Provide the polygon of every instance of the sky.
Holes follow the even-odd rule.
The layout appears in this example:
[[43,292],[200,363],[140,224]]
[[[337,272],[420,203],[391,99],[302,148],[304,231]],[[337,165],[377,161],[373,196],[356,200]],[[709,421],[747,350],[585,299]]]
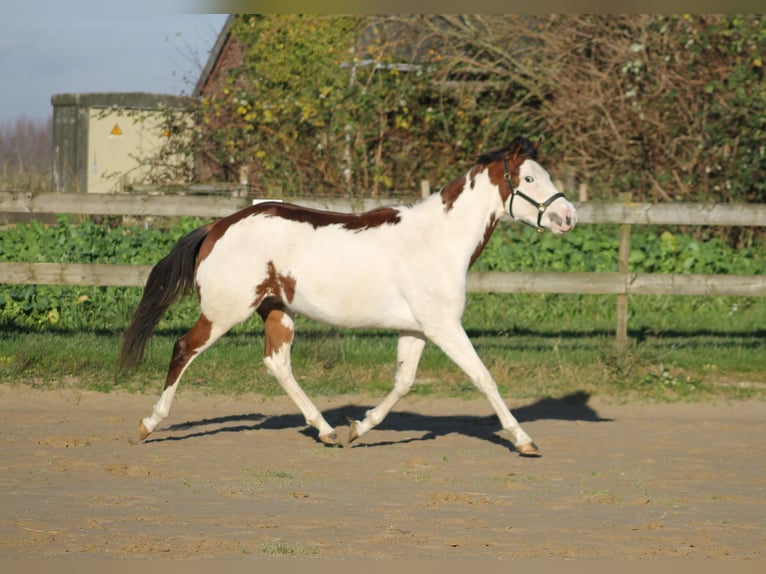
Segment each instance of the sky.
[[[308,0],[1,0],[0,5],[0,125],[21,117],[44,120],[52,115],[51,95],[61,93],[118,92],[150,92],[168,94],[190,94],[227,15],[212,12],[283,11],[290,7],[299,7],[306,11],[315,5]],[[398,4],[410,5],[397,0],[365,0],[362,4],[383,13]],[[343,13],[359,10],[359,3],[352,0],[326,0],[333,5],[341,5]],[[764,0],[728,0],[746,12],[750,4],[759,5]],[[574,0],[576,6],[604,3],[608,0]],[[557,4],[568,0],[541,0]],[[523,2],[513,0],[512,5]],[[709,0],[693,0],[704,3]]]
[[26,0],[0,2],[0,125],[21,117],[44,120],[52,115],[51,95],[63,93],[114,92],[150,92],[166,94],[190,94],[226,19],[226,14],[184,13],[184,2],[177,0],[131,0],[119,2],[108,0]]

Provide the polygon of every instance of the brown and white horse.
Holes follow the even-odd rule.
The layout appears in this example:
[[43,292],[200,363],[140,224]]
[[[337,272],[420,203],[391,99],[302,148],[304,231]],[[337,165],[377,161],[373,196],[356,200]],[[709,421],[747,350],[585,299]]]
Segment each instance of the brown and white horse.
[[548,173],[536,162],[537,146],[523,138],[516,138],[506,148],[479,156],[473,168],[414,206],[384,207],[360,214],[326,212],[278,202],[264,202],[244,209],[188,234],[151,270],[138,308],[124,335],[120,358],[121,367],[134,367],[141,362],[146,343],[166,310],[182,293],[197,289],[201,312],[195,326],[175,343],[163,392],[150,415],[141,421],[139,432],[143,441],[168,414],[182,374],[194,359],[234,326],[258,311],[264,322],[266,367],[301,410],[308,425],[317,429],[320,441],[336,445],[338,436],[293,377],[290,354],[296,313],[338,327],[392,328],[399,331],[397,366],[393,390],[361,420],[351,421],[349,443],[380,423],[398,400],[410,390],[427,338],[440,347],[485,395],[519,454],[538,455],[537,448],[506,406],[492,377],[474,349],[460,322],[464,308],[467,270],[486,245],[497,222],[506,215],[527,224],[559,234],[574,229],[577,212],[552,183]]

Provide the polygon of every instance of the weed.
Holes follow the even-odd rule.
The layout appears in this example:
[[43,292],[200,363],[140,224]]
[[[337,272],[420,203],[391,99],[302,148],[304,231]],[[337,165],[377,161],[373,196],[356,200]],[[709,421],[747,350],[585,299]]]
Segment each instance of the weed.
[[271,555],[291,555],[296,554],[297,550],[293,547],[284,543],[279,542],[279,543],[262,544],[260,547],[260,552]]
[[292,555],[314,555],[318,554],[318,550],[314,547],[305,548],[299,546],[295,546],[282,542],[273,542],[271,543],[267,543],[261,544],[259,548],[260,552],[270,555],[283,555],[287,556]]

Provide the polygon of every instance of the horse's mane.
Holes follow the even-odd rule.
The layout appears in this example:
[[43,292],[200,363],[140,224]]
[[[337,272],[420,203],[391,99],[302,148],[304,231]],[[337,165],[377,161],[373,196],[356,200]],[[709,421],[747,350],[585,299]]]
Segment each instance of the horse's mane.
[[513,159],[522,156],[529,159],[537,160],[537,145],[532,143],[529,139],[519,136],[506,146],[498,150],[481,154],[477,158],[477,163],[481,165],[488,165],[504,158]]

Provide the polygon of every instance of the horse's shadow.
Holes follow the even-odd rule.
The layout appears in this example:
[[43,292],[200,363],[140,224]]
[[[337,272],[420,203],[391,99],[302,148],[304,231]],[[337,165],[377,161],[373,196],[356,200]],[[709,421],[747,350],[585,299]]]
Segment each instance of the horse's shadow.
[[[453,433],[476,438],[513,448],[512,443],[497,433],[499,426],[497,416],[431,415],[406,411],[392,411],[376,429],[385,430],[423,432],[421,436],[374,442],[361,441],[353,446],[374,447],[430,440]],[[303,417],[299,412],[272,416],[258,413],[248,413],[195,420],[171,425],[162,429],[166,434],[149,438],[146,442],[162,442],[187,440],[224,433],[234,433],[261,429],[280,430],[293,428],[319,442],[316,430],[307,426]],[[513,414],[520,423],[544,419],[551,420],[598,422],[609,422],[613,419],[603,418],[589,405],[590,393],[579,391],[559,398],[546,398],[529,405],[513,409]],[[323,412],[324,416],[331,425],[338,427],[345,425],[349,419],[361,419],[371,406],[346,405]]]

